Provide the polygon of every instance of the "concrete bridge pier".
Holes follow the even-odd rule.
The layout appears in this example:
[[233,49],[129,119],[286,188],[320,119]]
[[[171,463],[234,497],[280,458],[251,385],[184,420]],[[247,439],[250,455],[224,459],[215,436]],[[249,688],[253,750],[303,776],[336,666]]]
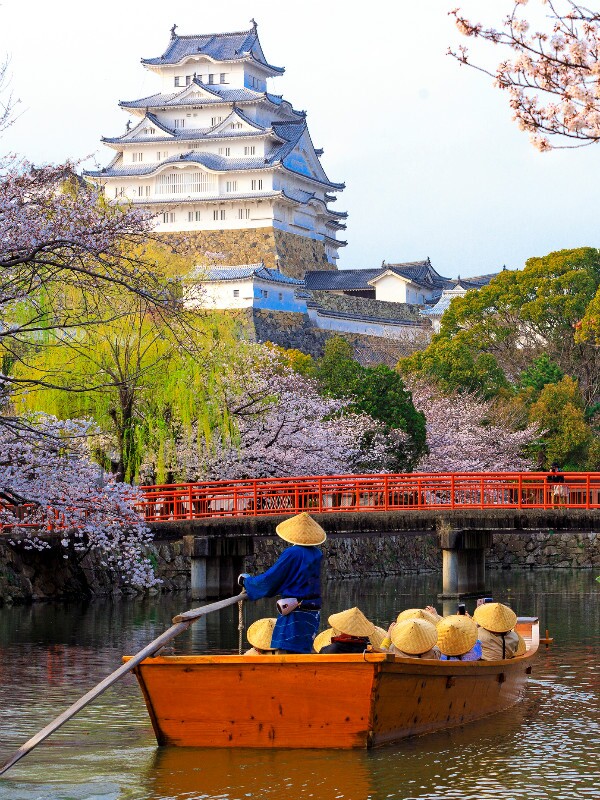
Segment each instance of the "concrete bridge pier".
[[192,599],[200,600],[223,597],[236,594],[240,591],[236,578],[243,571],[244,557],[253,554],[253,539],[249,536],[239,536],[223,537],[186,535],[184,539],[184,553],[191,559],[191,587]]
[[458,599],[466,597],[481,596],[485,595],[485,549],[492,546],[493,536],[490,530],[450,530],[438,533],[440,547],[443,555],[443,589],[438,599]]

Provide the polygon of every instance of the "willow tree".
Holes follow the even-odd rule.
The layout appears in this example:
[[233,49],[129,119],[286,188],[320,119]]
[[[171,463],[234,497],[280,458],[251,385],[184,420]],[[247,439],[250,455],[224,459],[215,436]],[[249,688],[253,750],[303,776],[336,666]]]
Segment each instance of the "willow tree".
[[19,407],[53,414],[62,419],[89,417],[108,435],[96,453],[99,461],[112,471],[118,480],[130,482],[139,476],[140,467],[148,452],[152,451],[149,461],[158,466],[157,479],[168,478],[169,451],[182,429],[195,424],[198,429],[206,432],[223,423],[218,410],[210,401],[211,386],[222,372],[219,362],[230,340],[228,323],[213,316],[186,312],[176,301],[168,314],[164,308],[159,316],[143,298],[112,298],[113,318],[106,322],[49,336],[20,359],[14,370],[18,380],[26,381],[32,377],[37,384],[20,399]]

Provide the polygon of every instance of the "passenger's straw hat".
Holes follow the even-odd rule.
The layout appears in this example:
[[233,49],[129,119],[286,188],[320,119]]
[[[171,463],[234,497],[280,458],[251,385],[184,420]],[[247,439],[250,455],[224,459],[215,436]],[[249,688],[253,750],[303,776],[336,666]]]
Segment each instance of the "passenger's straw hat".
[[437,644],[441,652],[447,656],[456,656],[465,654],[474,647],[478,637],[476,623],[470,618],[463,615],[452,615],[442,619],[438,624],[437,629],[438,640]]
[[271,646],[273,632],[276,622],[276,618],[264,618],[256,621],[250,625],[247,631],[247,638],[249,643],[255,648],[261,650],[271,650],[276,649]]
[[421,619],[436,625],[439,621],[434,615],[424,609],[416,608],[408,609],[400,613],[397,618],[397,624],[407,619]]
[[369,637],[375,632],[375,627],[356,606],[345,611],[331,615],[328,619],[329,624],[334,628],[344,634],[352,636],[363,637]]
[[410,655],[420,655],[426,653],[433,648],[437,641],[438,636],[436,626],[426,620],[417,618],[403,620],[392,629],[391,638],[394,645],[397,649]]
[[519,656],[524,655],[527,651],[527,645],[523,637],[519,634],[517,634],[518,638],[518,642],[517,647],[515,652],[515,656]]
[[305,511],[293,517],[289,518],[277,525],[276,530],[277,534],[285,541],[295,545],[310,546],[320,545],[326,541],[326,534],[323,528]]
[[369,637],[372,645],[376,648],[380,648],[382,643],[387,637],[387,631],[379,626],[375,626],[374,631]]
[[489,631],[495,633],[505,633],[513,629],[517,621],[517,616],[514,611],[507,606],[500,603],[485,603],[477,607],[474,613],[473,618],[477,624]]
[[313,648],[318,654],[321,650],[321,649],[331,644],[331,641],[334,636],[338,635],[338,632],[332,628],[328,628],[317,635],[314,640],[313,644]]

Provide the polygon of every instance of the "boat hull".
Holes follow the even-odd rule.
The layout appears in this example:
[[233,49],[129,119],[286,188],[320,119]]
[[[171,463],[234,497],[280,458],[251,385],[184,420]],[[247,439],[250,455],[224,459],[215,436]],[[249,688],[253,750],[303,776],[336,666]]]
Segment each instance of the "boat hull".
[[531,667],[531,660],[538,642],[522,657],[496,662],[445,662],[398,658],[381,652],[359,655],[171,656],[146,659],[135,670],[160,745],[207,747],[298,748],[368,748],[467,723],[511,707],[523,694]]

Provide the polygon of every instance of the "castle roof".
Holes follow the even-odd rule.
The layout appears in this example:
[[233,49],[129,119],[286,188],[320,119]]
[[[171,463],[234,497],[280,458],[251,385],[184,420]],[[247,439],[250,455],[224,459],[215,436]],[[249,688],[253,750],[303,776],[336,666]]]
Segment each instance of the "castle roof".
[[273,74],[282,74],[284,69],[269,64],[265,58],[258,37],[256,23],[250,29],[245,31],[226,33],[190,35],[179,36],[175,32],[176,25],[172,29],[170,42],[162,55],[158,57],[140,60],[147,66],[155,66],[176,65],[188,58],[194,56],[203,55],[216,62],[251,60],[260,65]]
[[[266,101],[273,105],[280,106],[284,105],[289,106],[290,112],[299,117],[305,116],[304,112],[295,111],[288,102],[283,100],[282,96],[266,92],[261,92],[246,88],[225,89],[220,85],[207,85],[195,77],[189,85],[176,92],[168,93],[157,93],[140,99],[128,101],[119,101],[119,107],[130,109],[148,109],[166,107],[177,107],[195,105],[215,105],[233,103],[249,103],[261,101]],[[202,88],[203,94],[201,98],[194,96],[194,87]]]
[[208,267],[198,266],[192,271],[188,277],[189,280],[209,281],[220,281],[241,280],[251,278],[259,278],[264,281],[268,282],[300,286],[304,286],[304,281],[292,278],[284,274],[278,270],[274,270],[266,267],[262,261],[258,263],[234,266]]
[[305,275],[306,288],[309,290],[327,290],[331,291],[358,290],[371,290],[373,287],[369,285],[368,281],[381,274],[382,270],[380,269],[365,269],[343,270],[336,271],[330,270],[323,270],[307,271]]
[[430,289],[443,289],[448,284],[449,279],[442,276],[433,268],[428,257],[426,260],[414,262],[404,262],[393,264],[386,264],[384,261],[379,274],[369,282],[374,282],[385,274],[390,273],[394,274],[411,282]]

